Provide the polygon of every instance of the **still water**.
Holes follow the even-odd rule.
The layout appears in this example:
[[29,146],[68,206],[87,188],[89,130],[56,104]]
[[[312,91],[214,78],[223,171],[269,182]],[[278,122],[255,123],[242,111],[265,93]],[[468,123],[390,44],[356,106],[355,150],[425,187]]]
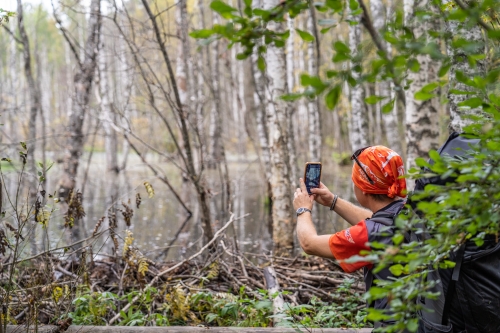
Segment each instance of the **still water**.
[[[87,164],[88,156],[84,155],[79,171],[78,189],[83,190],[83,205],[87,216],[81,221],[82,235],[89,236],[100,218],[106,215],[107,210],[114,204],[115,208],[124,209],[122,202],[135,209],[129,228],[125,223],[121,213],[117,210],[119,237],[124,238],[126,228],[131,231],[135,240],[133,244],[152,259],[166,258],[161,256],[179,230],[186,218],[185,210],[165,184],[159,179],[134,155],[128,157],[127,168],[114,179],[106,171],[104,153],[93,153],[90,164]],[[266,187],[258,160],[254,158],[244,160],[233,158],[228,161],[231,190],[232,212],[238,217],[249,215],[234,222],[234,228],[229,228],[228,233],[229,239],[238,241],[239,250],[256,253],[269,252],[272,248],[271,232],[269,228],[269,208],[265,198]],[[180,173],[176,168],[159,157],[151,155],[147,158],[151,164],[160,169],[192,212],[192,217],[183,227],[176,241],[169,250],[167,259],[177,259],[185,257],[200,247],[202,236],[196,195],[188,185],[184,187]],[[51,248],[64,245],[67,239],[63,226],[64,212],[50,198],[47,202],[47,209],[55,209],[50,219],[47,231],[48,237],[39,224],[35,228],[36,237],[39,248],[48,246],[45,239],[49,239]],[[340,167],[332,162],[323,161],[323,170],[322,181],[335,193],[346,199],[354,201],[349,166]],[[210,206],[214,231],[218,229],[230,218],[225,208],[219,172],[215,170],[207,170],[205,175],[211,197]],[[326,207],[315,205],[313,218],[319,234],[333,233],[346,227],[347,223]],[[55,193],[62,165],[56,163],[47,175],[47,193]],[[17,173],[13,171],[4,171],[4,177],[9,194],[13,196],[17,189]],[[105,233],[94,247],[94,252],[110,253],[112,244],[109,240],[109,234]],[[6,222],[17,223],[8,204],[4,202],[7,213]],[[144,183],[149,182],[154,189],[155,195],[149,199]],[[136,196],[138,192],[142,196],[140,207],[136,209]],[[24,206],[22,198],[18,203],[18,207]],[[101,230],[109,225],[106,219]],[[86,179],[85,186],[82,179]]]

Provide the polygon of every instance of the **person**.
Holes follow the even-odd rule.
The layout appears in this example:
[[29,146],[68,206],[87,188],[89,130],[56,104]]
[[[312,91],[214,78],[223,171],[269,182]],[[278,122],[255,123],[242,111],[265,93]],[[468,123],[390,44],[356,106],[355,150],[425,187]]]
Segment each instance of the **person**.
[[[353,161],[352,178],[355,196],[361,207],[355,205],[333,193],[321,182],[319,188],[310,189],[312,194],[308,195],[304,180],[300,178],[300,188],[295,189],[293,205],[297,213],[297,237],[302,248],[307,254],[336,259],[344,271],[351,272],[363,268],[365,284],[367,290],[372,286],[374,279],[386,279],[392,276],[388,268],[374,274],[373,265],[365,261],[349,262],[345,260],[361,253],[365,250],[370,250],[368,243],[375,241],[387,244],[392,244],[391,235],[387,232],[381,235],[380,231],[387,231],[387,225],[381,222],[381,218],[395,217],[404,205],[406,193],[406,182],[404,177],[404,166],[401,158],[395,151],[383,146],[370,146],[358,150],[350,157]],[[312,220],[312,210],[314,201],[333,210],[349,223],[351,227],[331,235],[318,235]],[[386,298],[376,300],[371,306],[377,309],[384,309],[388,307],[388,302]],[[386,322],[375,323],[375,327],[385,326]]]

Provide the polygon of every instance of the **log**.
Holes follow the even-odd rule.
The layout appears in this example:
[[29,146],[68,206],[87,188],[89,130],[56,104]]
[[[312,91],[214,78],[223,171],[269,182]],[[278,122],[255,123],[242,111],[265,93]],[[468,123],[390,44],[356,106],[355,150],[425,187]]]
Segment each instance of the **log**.
[[273,267],[269,266],[264,268],[264,275],[269,296],[272,297],[273,303],[273,312],[274,316],[273,321],[275,327],[282,320],[277,316],[283,312],[284,308],[284,302],[283,295],[279,294],[273,297],[276,293],[280,291],[280,287],[276,273]]

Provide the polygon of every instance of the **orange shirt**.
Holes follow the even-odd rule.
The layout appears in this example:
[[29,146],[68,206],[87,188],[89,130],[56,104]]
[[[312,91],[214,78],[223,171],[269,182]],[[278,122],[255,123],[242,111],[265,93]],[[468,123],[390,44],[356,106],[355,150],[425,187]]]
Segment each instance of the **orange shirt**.
[[372,264],[368,262],[364,262],[346,263],[345,260],[355,255],[360,255],[360,251],[365,250],[370,250],[370,248],[367,244],[368,240],[368,231],[364,220],[356,224],[356,225],[336,233],[331,236],[329,240],[329,246],[333,255],[338,261],[342,269],[346,272],[353,272],[363,267]]

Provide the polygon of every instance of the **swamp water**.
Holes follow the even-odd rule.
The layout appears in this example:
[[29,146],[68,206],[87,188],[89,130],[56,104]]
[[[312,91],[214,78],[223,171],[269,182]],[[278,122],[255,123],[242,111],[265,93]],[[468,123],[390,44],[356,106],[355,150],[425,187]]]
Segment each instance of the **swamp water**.
[[[98,220],[105,216],[108,209],[115,203],[115,208],[124,209],[122,202],[134,209],[131,225],[127,227],[120,211],[116,211],[118,222],[117,235],[123,240],[127,228],[133,233],[134,244],[142,252],[152,259],[165,259],[162,255],[186,219],[186,212],[174,195],[163,182],[159,179],[134,154],[128,157],[127,170],[122,172],[114,179],[106,171],[104,153],[94,153],[88,166],[88,154],[84,154],[79,170],[78,189],[83,191],[83,204],[86,214],[80,223],[82,237],[90,236]],[[266,185],[257,159],[242,161],[229,159],[228,164],[231,183],[232,211],[237,219],[227,231],[228,241],[237,241],[240,251],[256,253],[270,253],[272,246],[269,205],[266,201]],[[199,215],[196,193],[188,186],[183,186],[180,172],[173,166],[157,156],[148,156],[148,162],[161,169],[193,215],[183,227],[176,241],[170,248],[166,259],[178,260],[187,257],[201,247],[202,233],[199,223]],[[64,230],[64,214],[63,207],[52,199],[48,199],[46,208],[50,210],[54,207],[46,233],[39,224],[34,228],[39,249],[47,249],[47,238],[51,248],[65,245],[67,237]],[[219,175],[218,170],[206,170],[205,175],[211,197],[210,202],[214,232],[224,225],[229,219]],[[354,200],[350,176],[351,166],[340,167],[326,161],[323,165],[322,181],[335,193],[350,201]],[[315,204],[313,211],[313,218],[319,234],[336,233],[349,225],[326,207]],[[47,194],[55,194],[62,164],[55,164],[47,175]],[[111,253],[112,244],[106,231],[94,245],[94,253],[105,255]],[[12,171],[4,171],[5,181],[10,197],[14,199],[17,188],[18,172]],[[4,198],[4,209],[7,213],[5,221],[17,226],[11,205]],[[152,184],[155,194],[149,199],[144,183]],[[18,207],[26,210],[25,201],[26,193],[19,200]],[[136,193],[142,197],[140,208],[136,208]],[[103,230],[109,226],[106,219],[99,230]],[[25,251],[29,252],[29,245],[27,241]],[[123,242],[120,241],[119,255]],[[300,251],[297,244],[295,252]],[[84,187],[82,179],[86,179]]]

